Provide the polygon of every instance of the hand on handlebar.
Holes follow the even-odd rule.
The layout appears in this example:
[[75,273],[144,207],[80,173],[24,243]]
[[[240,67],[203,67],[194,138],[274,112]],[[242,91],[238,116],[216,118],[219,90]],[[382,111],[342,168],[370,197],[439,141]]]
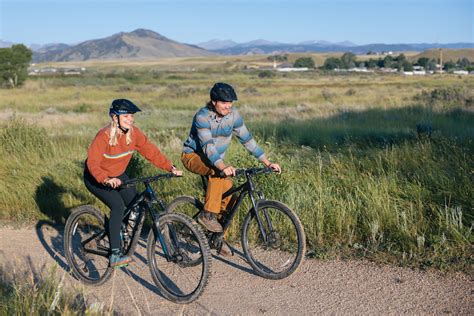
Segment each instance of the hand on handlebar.
[[279,164],[275,163],[269,163],[271,164],[267,165],[267,167],[272,169],[273,171],[277,173],[281,173],[281,168]]
[[221,173],[225,174],[223,175],[230,177],[228,176],[233,176],[233,178],[236,174],[236,168],[235,168],[232,166],[228,166],[221,170]]
[[121,186],[122,182],[119,178],[109,178],[103,183],[106,185],[111,187],[115,189],[116,188],[120,186]]
[[184,176],[183,175],[183,171],[175,168],[174,167],[171,171],[172,174],[178,177]]

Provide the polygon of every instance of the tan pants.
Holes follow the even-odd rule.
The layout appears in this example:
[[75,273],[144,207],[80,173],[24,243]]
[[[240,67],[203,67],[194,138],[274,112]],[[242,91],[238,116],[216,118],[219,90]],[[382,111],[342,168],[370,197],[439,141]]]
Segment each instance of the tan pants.
[[206,192],[204,209],[207,211],[218,214],[226,210],[228,203],[230,202],[231,196],[222,199],[222,194],[232,187],[232,179],[227,177],[226,178],[222,178],[217,175],[218,170],[214,167],[204,161],[200,155],[195,153],[182,153],[181,158],[183,164],[186,169],[196,174],[207,177],[208,181],[207,190]]

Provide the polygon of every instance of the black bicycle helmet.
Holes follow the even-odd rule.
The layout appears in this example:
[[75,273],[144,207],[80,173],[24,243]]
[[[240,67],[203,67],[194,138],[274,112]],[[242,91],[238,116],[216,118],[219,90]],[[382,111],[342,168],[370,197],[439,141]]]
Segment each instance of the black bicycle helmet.
[[129,100],[125,99],[114,99],[112,103],[109,110],[109,115],[114,115],[129,114],[133,114],[141,111],[134,103]]
[[237,96],[233,88],[228,84],[219,82],[214,84],[214,85],[210,91],[210,99],[213,101],[217,101],[232,102],[237,100]]

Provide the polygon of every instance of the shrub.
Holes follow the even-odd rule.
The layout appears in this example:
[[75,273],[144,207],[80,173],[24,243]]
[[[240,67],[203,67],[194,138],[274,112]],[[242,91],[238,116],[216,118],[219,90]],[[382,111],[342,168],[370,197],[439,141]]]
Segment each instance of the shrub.
[[347,90],[345,94],[347,96],[352,96],[356,94],[356,90],[352,88],[351,88]]
[[305,68],[303,67],[311,68],[315,68],[315,64],[314,60],[310,57],[301,57],[296,60],[294,64],[294,67],[299,68]]
[[474,102],[474,96],[471,92],[464,88],[460,87],[447,87],[445,88],[438,88],[431,91],[423,91],[419,94],[415,96],[415,101],[420,101],[431,107],[442,107],[467,106],[471,106]]
[[260,72],[259,71],[258,77],[261,78],[270,78],[274,76],[274,73],[270,70],[264,70]]

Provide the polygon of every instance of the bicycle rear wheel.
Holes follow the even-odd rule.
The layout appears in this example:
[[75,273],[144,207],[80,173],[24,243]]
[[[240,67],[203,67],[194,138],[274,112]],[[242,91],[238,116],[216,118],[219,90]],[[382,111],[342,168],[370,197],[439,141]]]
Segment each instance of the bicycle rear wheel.
[[[297,270],[303,260],[306,246],[304,230],[298,218],[294,212],[281,202],[264,200],[259,202],[257,206],[257,210],[262,226],[259,226],[255,213],[252,209],[247,215],[243,222],[241,239],[244,253],[249,263],[258,275],[270,279],[282,279],[288,276]],[[261,228],[265,232],[262,236]]]
[[164,213],[158,220],[158,228],[159,232],[158,241],[155,235],[154,230],[150,230],[147,247],[148,262],[153,279],[155,283],[167,299],[177,303],[188,303],[193,301],[201,295],[208,281],[211,265],[211,256],[207,239],[197,223],[190,218],[183,214],[173,213]]
[[112,270],[109,266],[109,250],[110,248],[108,236],[104,226],[104,217],[97,209],[90,205],[84,205],[73,209],[66,223],[64,241],[65,256],[74,276],[85,283],[93,285],[100,285],[107,281],[111,275]]

